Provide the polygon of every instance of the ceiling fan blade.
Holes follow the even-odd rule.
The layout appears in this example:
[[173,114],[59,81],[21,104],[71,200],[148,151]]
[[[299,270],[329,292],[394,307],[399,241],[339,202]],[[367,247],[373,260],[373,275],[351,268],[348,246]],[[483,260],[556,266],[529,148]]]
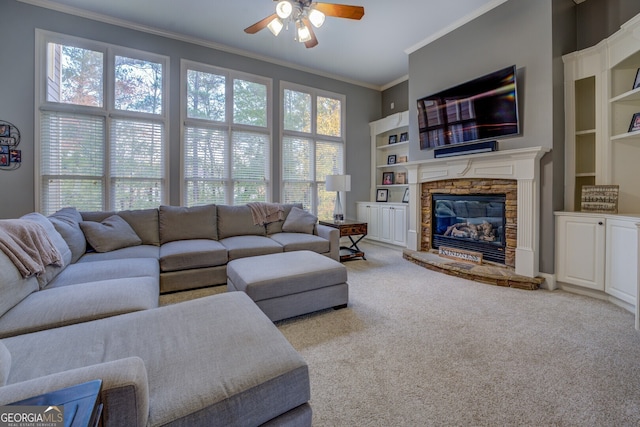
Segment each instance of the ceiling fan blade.
[[249,34],[254,34],[263,29],[267,27],[267,26],[273,19],[277,18],[277,14],[275,13],[265,18],[246,28],[244,31]]
[[302,20],[303,22],[310,32],[311,40],[308,41],[304,43],[307,49],[308,48],[312,48],[318,45],[318,41],[312,27],[311,23],[308,18],[303,18]]
[[345,5],[328,3],[313,3],[313,7],[318,10],[322,12],[327,16],[352,19],[358,20],[362,18],[364,14],[364,7],[360,6]]

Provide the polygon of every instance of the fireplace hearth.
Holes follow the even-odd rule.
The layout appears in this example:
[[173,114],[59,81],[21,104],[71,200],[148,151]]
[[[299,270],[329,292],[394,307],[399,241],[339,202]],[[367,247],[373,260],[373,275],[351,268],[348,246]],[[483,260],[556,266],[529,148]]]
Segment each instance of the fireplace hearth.
[[431,197],[432,215],[431,225],[432,229],[432,248],[437,249],[441,246],[444,246],[473,251],[482,253],[485,260],[505,264],[505,252],[506,244],[505,229],[506,221],[505,210],[506,194],[466,194],[443,194],[433,193]]

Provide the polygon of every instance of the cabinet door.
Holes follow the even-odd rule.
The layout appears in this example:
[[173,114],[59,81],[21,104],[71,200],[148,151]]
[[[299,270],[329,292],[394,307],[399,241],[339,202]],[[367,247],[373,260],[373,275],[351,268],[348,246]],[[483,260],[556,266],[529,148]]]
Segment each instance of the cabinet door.
[[638,286],[637,281],[638,246],[637,239],[637,230],[635,222],[612,219],[607,219],[606,226],[606,267],[605,290],[607,293],[635,306]]
[[392,223],[392,207],[388,206],[380,206],[380,211],[379,220],[380,218],[379,229],[380,233],[379,238],[382,241],[390,243],[392,242],[392,232],[393,228]]
[[378,239],[379,233],[378,206],[372,203],[357,203],[357,217],[358,221],[367,222],[367,238],[374,239]]
[[557,240],[556,245],[556,265],[558,281],[604,291],[604,266],[605,256],[604,242],[605,233],[604,218],[597,217],[567,216],[558,216],[556,223]]
[[392,243],[396,245],[406,246],[406,209],[403,205],[403,207],[393,207],[392,210],[393,217],[392,226]]

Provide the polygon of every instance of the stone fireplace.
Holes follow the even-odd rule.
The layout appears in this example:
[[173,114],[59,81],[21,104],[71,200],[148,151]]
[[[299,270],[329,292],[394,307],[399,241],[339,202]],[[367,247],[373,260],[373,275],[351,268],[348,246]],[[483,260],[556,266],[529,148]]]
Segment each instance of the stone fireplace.
[[[433,198],[434,194],[473,195],[504,195],[504,209],[505,215],[503,232],[504,244],[504,266],[512,267],[517,275],[533,278],[539,275],[539,203],[540,185],[539,160],[548,149],[541,147],[522,148],[492,152],[411,162],[407,164],[409,188],[409,211],[408,250],[417,251],[432,251],[434,241],[433,222],[435,217]],[[490,219],[477,217],[470,222],[490,221]]]
[[517,180],[460,179],[458,180],[446,180],[423,183],[421,192],[422,232],[421,250],[426,251],[444,246],[484,253],[484,260],[515,267],[515,256],[517,229],[516,207]]

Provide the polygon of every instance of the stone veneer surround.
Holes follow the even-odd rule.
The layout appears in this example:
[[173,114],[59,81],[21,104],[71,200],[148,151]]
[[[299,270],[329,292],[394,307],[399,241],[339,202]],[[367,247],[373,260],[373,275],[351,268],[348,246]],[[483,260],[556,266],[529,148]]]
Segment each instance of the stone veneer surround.
[[543,147],[530,147],[528,148],[506,150],[444,158],[436,158],[419,161],[413,161],[406,164],[409,186],[409,219],[407,239],[408,249],[416,251],[422,247],[422,183],[452,180],[484,180],[491,179],[516,181],[516,217],[517,231],[515,253],[515,274],[533,278],[539,275],[539,239],[540,158],[550,149]]
[[443,194],[462,195],[479,194],[483,195],[502,194],[506,195],[505,208],[505,236],[506,240],[505,257],[505,265],[515,268],[515,253],[517,245],[517,180],[478,179],[452,179],[422,183],[421,196],[421,246],[419,250],[428,251],[432,249],[432,194]]

